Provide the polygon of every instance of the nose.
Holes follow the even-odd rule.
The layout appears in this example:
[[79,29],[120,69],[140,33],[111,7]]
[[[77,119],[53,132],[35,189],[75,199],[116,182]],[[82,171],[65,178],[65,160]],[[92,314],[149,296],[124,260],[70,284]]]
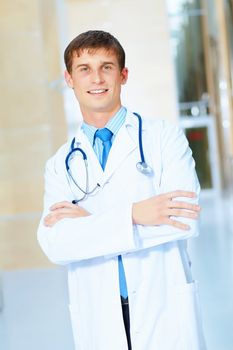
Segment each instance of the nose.
[[104,82],[104,78],[103,75],[100,70],[96,70],[92,72],[92,81],[97,84],[100,84]]

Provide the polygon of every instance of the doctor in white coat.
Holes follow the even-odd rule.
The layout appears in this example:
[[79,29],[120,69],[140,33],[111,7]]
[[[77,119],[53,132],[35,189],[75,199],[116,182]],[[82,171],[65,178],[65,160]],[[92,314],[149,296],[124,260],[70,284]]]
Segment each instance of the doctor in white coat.
[[[72,143],[74,151],[67,157],[71,149],[70,141],[62,146],[46,164],[44,210],[38,231],[38,240],[44,252],[53,263],[67,265],[71,320],[76,350],[204,350],[205,346],[200,317],[197,282],[193,281],[186,246],[187,239],[197,235],[196,221],[200,209],[198,202],[199,186],[195,171],[195,167],[187,141],[182,132],[175,126],[160,120],[150,121],[142,120],[142,140],[145,159],[153,170],[149,176],[137,170],[136,164],[140,161],[139,136],[139,123],[138,117],[122,106],[120,97],[121,85],[126,83],[129,71],[125,66],[124,51],[117,39],[110,34],[102,31],[89,31],[79,35],[68,46],[65,52],[66,71],[65,76],[68,86],[73,89],[80,106],[84,121],[78,130]],[[107,127],[112,133],[110,150],[105,168],[102,163],[105,144],[96,138],[96,131]],[[127,295],[121,296],[120,258]]]

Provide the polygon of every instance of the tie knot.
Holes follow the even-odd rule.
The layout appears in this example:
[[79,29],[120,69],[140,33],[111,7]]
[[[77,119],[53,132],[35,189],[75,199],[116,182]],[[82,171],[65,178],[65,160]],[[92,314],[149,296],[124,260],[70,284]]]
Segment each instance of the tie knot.
[[101,142],[111,141],[112,136],[113,134],[110,130],[106,128],[101,128],[103,129],[98,129],[95,134],[95,138],[97,137],[103,141]]

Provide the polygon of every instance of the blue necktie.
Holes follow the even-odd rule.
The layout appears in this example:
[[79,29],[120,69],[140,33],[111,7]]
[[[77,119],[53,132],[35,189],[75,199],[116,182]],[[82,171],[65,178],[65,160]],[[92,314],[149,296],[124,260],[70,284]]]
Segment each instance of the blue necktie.
[[112,143],[111,141],[113,134],[110,130],[106,128],[101,128],[103,129],[98,129],[95,134],[95,138],[99,138],[102,142],[103,146],[102,156],[102,160],[100,162],[103,169],[104,170],[105,168],[109,152],[111,148]]
[[[105,128],[101,129],[98,129],[95,134],[95,138],[99,138],[102,142],[103,144],[103,148],[101,165],[104,171],[105,168],[108,156],[112,143],[111,141],[113,134],[109,129]],[[122,260],[122,258],[119,254],[118,259],[119,278],[120,288],[120,294],[123,298],[127,298],[128,295],[125,275],[124,268]]]

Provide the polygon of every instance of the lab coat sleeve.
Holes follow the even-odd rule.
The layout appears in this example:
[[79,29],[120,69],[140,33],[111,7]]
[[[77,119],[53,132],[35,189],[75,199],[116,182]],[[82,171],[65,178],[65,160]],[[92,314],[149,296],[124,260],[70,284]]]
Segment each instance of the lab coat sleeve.
[[[178,127],[172,124],[163,121],[160,143],[161,163],[160,180],[158,186],[157,186],[159,193],[165,193],[177,190],[184,190],[196,192],[197,197],[193,199],[183,198],[175,198],[178,200],[194,203],[198,203],[200,188],[195,169],[195,163],[192,157],[192,153],[189,147],[188,142],[182,130]],[[190,229],[186,231],[168,225],[152,226],[148,226],[134,225],[134,232],[137,237],[138,245],[141,249],[162,244],[170,241],[187,239],[198,235],[198,222],[199,221],[181,217],[173,219],[189,225]],[[154,159],[155,162],[159,160]]]
[[67,264],[71,262],[94,258],[102,256],[108,257],[124,251],[130,251],[135,249],[135,239],[132,222],[132,204],[120,204],[101,212],[95,213],[86,217],[68,219],[63,219],[58,222],[52,227],[46,227],[43,222],[45,216],[49,213],[49,209],[51,205],[60,201],[72,201],[72,197],[68,195],[69,189],[66,182],[56,170],[55,158],[51,158],[47,163],[45,175],[45,184],[44,211],[39,226],[37,236],[42,249],[47,256],[53,263],[60,264]]

